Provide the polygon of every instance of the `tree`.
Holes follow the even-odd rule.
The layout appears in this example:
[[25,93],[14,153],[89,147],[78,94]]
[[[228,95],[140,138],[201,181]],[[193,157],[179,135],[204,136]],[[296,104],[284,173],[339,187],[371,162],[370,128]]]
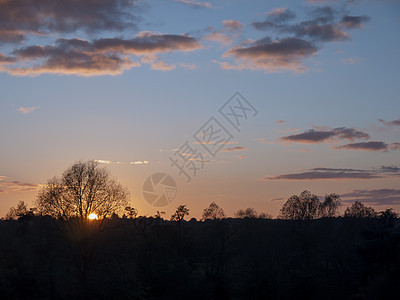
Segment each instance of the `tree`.
[[235,217],[238,218],[257,218],[257,213],[255,209],[250,207],[245,209],[240,209],[236,212],[234,214]]
[[384,210],[378,213],[378,217],[385,222],[387,227],[394,227],[397,217],[398,219],[398,214],[391,208]]
[[326,195],[325,198],[324,202],[321,203],[319,207],[319,213],[320,217],[326,217],[331,218],[337,216],[339,212],[339,207],[341,204],[341,200],[339,195],[333,193],[333,194]]
[[132,219],[136,218],[137,214],[138,214],[138,210],[137,209],[130,206],[126,206],[128,207],[125,207],[125,211],[127,212],[129,218]]
[[38,207],[38,211],[42,214],[65,219],[77,217],[84,221],[91,213],[95,213],[99,218],[105,218],[119,211],[125,207],[129,197],[129,193],[126,188],[112,179],[108,170],[104,168],[100,168],[97,162],[91,160],[84,162],[80,161],[76,162],[64,172],[61,178],[55,177],[49,179],[47,183],[38,194],[36,202]]
[[24,218],[29,218],[33,216],[34,216],[34,214],[35,208],[32,208],[28,209],[28,208],[24,201],[19,201],[17,205],[17,207],[11,207],[7,213],[5,217],[6,220],[14,220]]
[[186,215],[189,215],[189,209],[185,206],[187,205],[179,205],[176,210],[174,214],[171,217],[171,221],[175,221],[177,222],[179,227],[180,227],[182,221]]
[[297,220],[305,220],[314,219],[318,217],[318,211],[320,203],[319,198],[315,195],[310,193],[309,191],[305,190],[299,196],[295,195],[291,196],[286,202],[283,206],[280,211],[280,218],[284,219]]
[[225,217],[225,214],[222,208],[221,208],[214,202],[212,202],[209,206],[209,207],[204,209],[203,212],[202,220],[204,221],[207,220],[212,220],[221,219]]
[[344,215],[345,217],[362,218],[371,218],[376,216],[376,213],[374,209],[370,207],[365,206],[364,204],[358,201],[355,201],[355,203],[353,203],[351,207],[346,208]]

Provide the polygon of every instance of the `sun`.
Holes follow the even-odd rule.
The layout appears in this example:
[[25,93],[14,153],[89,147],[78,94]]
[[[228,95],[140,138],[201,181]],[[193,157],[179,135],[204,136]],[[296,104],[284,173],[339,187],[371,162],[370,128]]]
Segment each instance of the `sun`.
[[97,220],[98,218],[98,216],[94,213],[92,213],[87,217],[91,220]]

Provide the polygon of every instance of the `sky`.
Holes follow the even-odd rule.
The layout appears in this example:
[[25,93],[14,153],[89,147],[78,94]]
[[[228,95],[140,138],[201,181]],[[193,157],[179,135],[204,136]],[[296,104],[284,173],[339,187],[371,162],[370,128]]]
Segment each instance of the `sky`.
[[[319,196],[334,193],[341,195],[343,208],[358,200],[380,211],[391,207],[400,213],[400,75],[400,2],[387,0],[320,1],[168,0],[74,0],[64,1],[42,0],[0,0],[0,217],[21,200],[33,207],[36,194],[51,177],[59,176],[77,160],[96,160],[130,191],[132,206],[138,209],[140,215],[150,216],[162,210],[168,218],[179,204],[187,204],[191,217],[200,218],[204,208],[214,201],[231,217],[238,209],[251,207],[276,217],[287,198],[306,189]],[[150,203],[142,191],[146,178],[158,173],[167,174],[175,181],[176,191],[162,207]]]

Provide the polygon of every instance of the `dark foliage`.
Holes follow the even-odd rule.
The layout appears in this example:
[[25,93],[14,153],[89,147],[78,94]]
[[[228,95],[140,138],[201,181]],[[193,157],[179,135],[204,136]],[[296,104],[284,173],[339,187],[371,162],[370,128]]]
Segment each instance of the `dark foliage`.
[[19,220],[0,220],[0,289],[2,299],[205,299],[337,299],[381,299],[399,294],[400,270],[400,229],[395,215],[387,211],[376,218],[325,218],[314,220],[268,220],[260,218],[226,219],[207,220],[203,222],[182,220],[180,228],[173,222],[157,217],[120,218],[116,216],[102,221],[88,221],[85,225],[73,219],[66,221],[45,217],[33,216]]

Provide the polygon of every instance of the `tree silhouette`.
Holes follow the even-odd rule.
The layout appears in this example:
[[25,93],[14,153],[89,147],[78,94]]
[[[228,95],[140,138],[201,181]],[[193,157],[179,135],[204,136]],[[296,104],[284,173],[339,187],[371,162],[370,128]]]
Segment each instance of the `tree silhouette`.
[[295,195],[291,196],[282,207],[280,211],[280,218],[284,219],[297,220],[305,220],[314,219],[318,217],[318,210],[320,205],[320,201],[316,195],[310,193],[309,191],[305,190],[299,196]]
[[234,214],[235,217],[238,218],[257,218],[257,213],[255,209],[250,207],[245,209],[240,209],[236,212]]
[[24,201],[19,201],[17,205],[17,207],[11,207],[7,213],[5,217],[5,219],[9,220],[14,219],[28,218],[34,216],[35,208],[31,208],[29,210],[28,208]]
[[351,207],[346,208],[344,215],[345,217],[362,218],[368,218],[375,217],[376,213],[374,209],[370,207],[365,206],[364,204],[358,201],[355,201],[355,203],[353,203]]
[[126,206],[128,207],[125,207],[125,210],[128,215],[129,218],[132,219],[136,218],[137,214],[138,214],[138,210],[137,209],[130,206]]
[[319,213],[320,217],[326,217],[330,218],[335,217],[338,215],[339,211],[339,207],[341,204],[341,200],[339,195],[333,193],[333,194],[326,195],[325,198],[324,202],[320,203],[319,208]]
[[171,221],[175,221],[177,222],[179,227],[181,226],[181,223],[185,216],[188,215],[189,215],[189,209],[185,206],[187,205],[179,205],[176,210],[174,214],[171,217]]
[[74,163],[71,167],[66,170],[60,178],[56,177],[49,179],[47,183],[38,194],[36,202],[40,213],[54,217],[66,219],[77,217],[82,220],[87,218],[89,214],[94,213],[100,218],[104,218],[110,216],[125,207],[130,193],[112,178],[106,168],[100,168],[97,162],[92,160],[85,162],[79,161]]
[[209,207],[204,209],[203,212],[202,219],[203,221],[208,220],[212,220],[221,219],[225,217],[225,214],[222,208],[221,208],[214,202],[212,202],[209,206]]

